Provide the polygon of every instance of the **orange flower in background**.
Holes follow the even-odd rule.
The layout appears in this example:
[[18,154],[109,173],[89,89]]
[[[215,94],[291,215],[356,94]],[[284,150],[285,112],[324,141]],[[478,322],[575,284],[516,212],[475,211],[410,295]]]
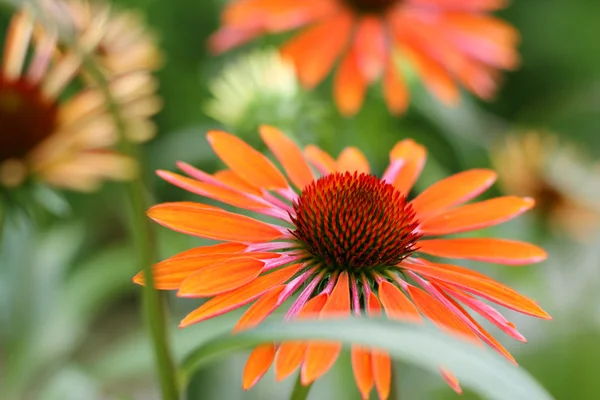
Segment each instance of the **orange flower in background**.
[[[101,92],[92,89],[82,90],[66,99],[59,98],[79,70],[81,62],[73,53],[67,53],[58,61],[54,62],[52,57],[56,50],[57,33],[41,28],[26,69],[25,66],[35,21],[27,12],[19,12],[12,19],[7,35],[0,74],[0,187],[14,187],[23,183],[30,175],[52,185],[77,190],[85,191],[96,189],[103,179],[128,179],[135,175],[136,166],[133,161],[108,149],[116,140],[114,131],[110,129],[111,118],[106,112]],[[110,87],[116,91],[129,86],[129,82],[115,80]]]
[[[486,343],[513,362],[512,355],[467,312],[469,308],[515,339],[525,341],[514,325],[481,298],[525,314],[547,319],[551,318],[535,302],[482,274],[460,266],[428,260],[425,256],[458,258],[511,265],[519,265],[543,261],[547,255],[542,249],[527,243],[503,239],[483,238],[437,238],[442,235],[460,233],[500,224],[521,214],[533,206],[532,199],[509,196],[464,205],[494,183],[496,176],[492,170],[475,169],[454,175],[435,184],[410,201],[406,198],[425,163],[426,149],[411,140],[402,140],[391,150],[389,166],[380,179],[372,175],[366,157],[355,147],[346,148],[336,160],[315,146],[308,146],[304,152],[275,127],[261,126],[261,136],[286,173],[287,179],[269,159],[233,135],[220,131],[208,132],[208,142],[228,168],[211,175],[184,163],[177,164],[189,177],[165,171],[157,172],[162,178],[188,191],[272,218],[277,223],[268,223],[217,207],[196,202],[175,202],[156,205],[147,212],[153,220],[175,231],[218,241],[216,245],[196,247],[154,265],[154,283],[159,290],[178,290],[178,296],[211,299],[182,319],[181,328],[209,319],[254,302],[237,323],[235,330],[255,327],[284,302],[297,294],[286,315],[286,319],[305,318],[316,313],[322,317],[346,315],[376,315],[383,312],[390,318],[419,322],[424,315],[442,329],[480,343]],[[290,342],[258,346],[251,355],[244,371],[243,389],[253,387],[274,362],[277,380],[284,379],[300,367],[301,383],[309,384],[327,372],[340,354],[341,344],[326,342]],[[390,385],[390,357],[386,353],[355,346],[352,350],[352,366],[360,393],[366,399],[374,386],[381,400],[388,397]],[[462,391],[452,372],[441,368],[442,374],[455,391]],[[144,285],[144,274],[140,272],[133,281]]]
[[506,0],[238,0],[227,6],[222,16],[222,27],[210,38],[210,48],[218,54],[265,34],[283,32],[306,26],[306,29],[286,43],[280,51],[294,61],[300,81],[308,88],[316,86],[327,76],[339,59],[333,90],[335,102],[343,114],[354,114],[361,108],[367,87],[383,75],[383,93],[389,109],[392,113],[401,113],[407,108],[409,94],[405,80],[394,60],[394,55],[414,69],[427,88],[446,104],[455,104],[459,98],[458,83],[485,100],[491,98],[496,90],[499,76],[498,70],[515,68],[520,60],[515,48],[519,39],[518,32],[508,24],[487,14],[506,5]]

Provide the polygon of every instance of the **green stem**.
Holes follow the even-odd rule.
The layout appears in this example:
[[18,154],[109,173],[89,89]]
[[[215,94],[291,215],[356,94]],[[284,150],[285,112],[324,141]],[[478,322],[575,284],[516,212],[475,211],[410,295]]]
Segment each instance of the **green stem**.
[[[152,271],[152,266],[157,259],[155,238],[153,234],[153,227],[146,215],[146,211],[148,207],[144,184],[140,174],[137,178],[126,185],[132,214],[132,230],[139,259],[138,260],[144,272],[146,284],[143,290],[142,302],[151,337],[164,400],[179,400],[179,393],[174,365],[169,347],[165,323],[164,309],[159,292],[154,287],[154,281]],[[109,88],[109,82],[93,60],[86,54],[82,54],[85,68],[94,79],[105,98],[108,111],[113,117],[121,141],[120,146],[125,154],[138,162],[138,166],[142,164],[136,146],[126,139],[126,124],[121,114],[119,104],[114,98]]]
[[299,374],[289,400],[303,400],[307,399],[309,393],[312,386],[312,382],[308,385],[304,386],[301,381],[301,375]]

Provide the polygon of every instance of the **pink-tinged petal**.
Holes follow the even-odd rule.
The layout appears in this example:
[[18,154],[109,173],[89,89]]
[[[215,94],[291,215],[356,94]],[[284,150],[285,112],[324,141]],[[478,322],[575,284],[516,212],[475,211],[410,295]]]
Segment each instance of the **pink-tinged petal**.
[[458,380],[454,374],[449,370],[445,368],[440,368],[440,372],[443,378],[447,383],[456,393],[461,394],[462,394],[462,388],[461,388]]
[[304,151],[307,158],[323,176],[334,172],[337,170],[337,164],[335,160],[327,153],[314,145],[307,145]]
[[179,326],[184,327],[225,313],[242,306],[252,301],[273,288],[287,281],[295,275],[304,265],[297,264],[281,268],[266,275],[263,275],[251,282],[231,292],[219,295],[211,299],[198,308],[187,315],[181,322]]
[[208,46],[211,53],[217,55],[230,50],[250,41],[259,36],[264,32],[264,28],[258,25],[249,26],[242,28],[224,26],[209,37]]
[[259,260],[248,258],[238,258],[240,259],[230,260],[224,263],[209,266],[190,276],[184,280],[177,295],[180,297],[210,297],[231,291],[240,287],[256,279],[263,270],[265,263]]
[[547,258],[547,253],[539,247],[525,242],[515,241],[503,239],[485,238],[459,238],[457,239],[441,239],[421,240],[419,243],[419,251],[428,254],[440,257],[470,259],[480,261],[510,265],[521,265],[541,262]]
[[[306,385],[314,381],[326,373],[334,364],[342,348],[342,343],[313,341],[309,343],[307,348],[301,370],[301,380],[302,384]],[[350,292],[348,274],[343,271],[338,278],[334,288],[332,292],[320,313],[321,318],[346,316],[350,315]]]
[[453,175],[434,184],[424,191],[411,202],[414,209],[421,218],[434,214],[470,200],[486,190],[495,182],[497,176],[494,171],[485,169],[474,169]]
[[185,202],[177,202],[175,203],[165,203],[154,206],[147,213],[150,218],[162,225],[176,231],[195,236],[218,240],[252,243],[268,242],[284,236],[283,231],[265,223],[239,214],[231,213],[221,209],[197,203]]
[[401,193],[407,196],[418,178],[425,164],[427,152],[425,148],[410,139],[406,139],[397,143],[390,152],[390,162],[393,163],[403,162],[395,175],[389,177],[390,181],[396,188]]
[[312,88],[322,81],[333,67],[336,60],[342,52],[348,41],[353,23],[353,17],[349,12],[341,11],[334,16],[312,26],[285,44],[282,50],[283,57],[289,57],[294,63],[300,80],[307,88]]
[[276,348],[274,344],[263,344],[254,349],[246,363],[243,374],[242,388],[247,391],[256,384],[268,370],[272,364],[275,357]]
[[337,172],[348,172],[353,173],[355,172],[368,174],[370,173],[370,169],[368,161],[364,154],[356,147],[346,147],[341,153],[338,158],[337,165]]
[[483,279],[479,277],[458,272],[438,267],[434,264],[426,265],[407,264],[402,267],[439,281],[444,282],[449,285],[477,295],[516,311],[526,314],[545,319],[551,319],[551,317],[544,311],[532,300],[520,294],[506,286],[489,278]]
[[475,230],[499,224],[512,219],[533,207],[535,201],[530,198],[523,198],[512,196],[505,196],[472,204],[465,205],[439,214],[423,220],[420,229],[423,234],[428,235],[441,235],[457,233]]
[[509,1],[507,0],[463,0],[459,1],[455,0],[410,0],[412,5],[430,8],[438,8],[445,11],[491,11],[500,9],[506,7]]
[[237,137],[228,133],[220,131],[210,131],[207,135],[208,140],[215,152],[224,163],[241,178],[249,184],[256,187],[270,190],[275,189],[284,189],[289,187],[285,178],[269,159]]
[[315,177],[302,152],[295,143],[278,129],[271,126],[263,125],[258,128],[262,138],[281,164],[292,182],[297,188],[301,190],[315,179]]
[[260,199],[223,186],[214,185],[202,182],[176,174],[171,172],[158,170],[157,173],[160,177],[176,186],[196,194],[214,199],[240,208],[258,211],[271,208],[269,203]]
[[385,61],[388,54],[388,48],[386,42],[386,34],[382,19],[376,16],[367,14],[361,18],[356,27],[354,38],[353,48],[358,66],[361,73],[367,82],[372,82],[380,76],[384,68]]
[[367,82],[359,69],[356,55],[354,51],[350,51],[343,57],[334,79],[334,88],[333,92],[335,102],[342,115],[349,116],[356,114],[360,109],[363,103],[367,86]]

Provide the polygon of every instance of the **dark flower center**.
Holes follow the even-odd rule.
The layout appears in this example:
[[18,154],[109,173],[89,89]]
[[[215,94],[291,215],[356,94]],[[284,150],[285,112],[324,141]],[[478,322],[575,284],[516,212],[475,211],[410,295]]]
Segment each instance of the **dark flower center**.
[[305,247],[323,266],[333,269],[345,270],[351,273],[367,269],[397,264],[413,252],[417,241],[421,235],[414,232],[419,223],[411,206],[407,203],[406,198],[390,184],[386,183],[371,175],[345,172],[327,175],[306,186],[294,206],[296,216],[292,219],[296,227],[293,233]]
[[385,12],[389,8],[394,5],[400,2],[402,0],[343,0],[345,3],[358,12],[363,13],[373,13],[377,14]]
[[58,108],[56,104],[44,98],[39,87],[28,82],[23,78],[10,82],[0,75],[0,162],[13,158],[21,158],[52,133],[56,125]]

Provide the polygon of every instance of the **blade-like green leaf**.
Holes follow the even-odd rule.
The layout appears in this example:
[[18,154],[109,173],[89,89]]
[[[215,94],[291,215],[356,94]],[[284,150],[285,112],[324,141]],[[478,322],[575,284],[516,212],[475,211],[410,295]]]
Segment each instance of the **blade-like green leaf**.
[[203,344],[187,357],[183,364],[182,377],[184,381],[199,367],[216,359],[237,351],[250,348],[264,342],[303,339],[320,339],[340,341],[347,345],[355,343],[387,350],[393,358],[402,360],[436,372],[441,364],[453,371],[463,385],[470,387],[489,399],[508,400],[547,400],[552,398],[527,372],[512,365],[494,353],[480,349],[471,344],[426,327],[400,323],[379,319],[363,319],[351,318],[342,320],[276,322],[266,322],[255,329],[227,336],[222,336]]

